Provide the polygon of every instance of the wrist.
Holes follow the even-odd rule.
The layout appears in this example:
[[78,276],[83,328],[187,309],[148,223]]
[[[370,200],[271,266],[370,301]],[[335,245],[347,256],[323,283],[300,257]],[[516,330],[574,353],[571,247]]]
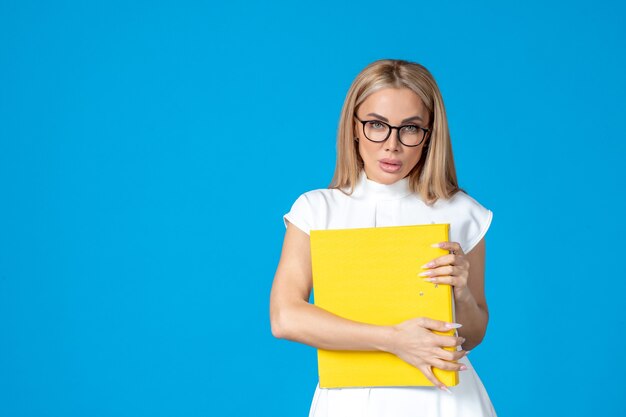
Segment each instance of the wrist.
[[395,342],[395,336],[398,330],[393,326],[380,326],[380,334],[376,343],[375,348],[378,350],[393,353]]
[[475,303],[475,299],[467,287],[465,290],[457,293],[455,293],[455,302],[465,304],[470,304]]

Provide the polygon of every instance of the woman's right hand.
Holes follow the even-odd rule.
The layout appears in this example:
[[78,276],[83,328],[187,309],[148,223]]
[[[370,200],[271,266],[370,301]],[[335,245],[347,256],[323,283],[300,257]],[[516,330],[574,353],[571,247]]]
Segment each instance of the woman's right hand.
[[431,330],[446,332],[455,327],[447,327],[446,322],[423,317],[419,317],[407,320],[392,327],[394,332],[390,341],[389,352],[417,368],[436,386],[442,389],[448,389],[433,373],[431,367],[452,371],[460,371],[466,369],[465,365],[453,362],[467,355],[467,351],[448,351],[442,347],[455,347],[461,344],[466,340],[462,337],[439,335],[432,332]]

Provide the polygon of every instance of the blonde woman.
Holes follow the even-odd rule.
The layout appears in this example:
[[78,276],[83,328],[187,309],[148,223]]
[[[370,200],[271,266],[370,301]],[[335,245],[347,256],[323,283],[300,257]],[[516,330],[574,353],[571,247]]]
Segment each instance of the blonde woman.
[[[329,188],[310,191],[300,195],[284,218],[287,230],[271,293],[270,308],[271,325],[274,336],[329,350],[382,351],[391,353],[417,368],[433,383],[434,387],[376,387],[333,389],[316,388],[310,411],[310,417],[345,416],[447,416],[495,416],[495,411],[482,383],[467,357],[468,352],[480,344],[485,334],[489,315],[484,291],[485,245],[484,237],[491,223],[492,213],[458,187],[445,110],[439,88],[429,71],[419,64],[398,60],[380,60],[368,65],[354,80],[345,99],[339,123],[335,174]],[[416,317],[392,326],[379,326],[344,319],[309,303],[312,281],[309,230],[413,225],[450,222],[450,242],[439,242],[449,253],[424,266],[424,278],[434,283],[452,285],[455,302],[456,323],[448,323],[425,317]],[[432,367],[459,371],[459,384],[448,388],[433,375]],[[437,335],[432,331],[446,331],[452,328],[458,328],[458,337]],[[442,347],[458,347],[455,352]]]

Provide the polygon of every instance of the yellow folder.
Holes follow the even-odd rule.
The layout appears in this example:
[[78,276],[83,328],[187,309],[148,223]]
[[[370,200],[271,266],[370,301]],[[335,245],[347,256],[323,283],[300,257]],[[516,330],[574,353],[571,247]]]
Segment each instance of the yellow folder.
[[[438,257],[449,253],[443,249],[431,247],[433,243],[449,241],[449,224],[427,224],[425,225],[327,230],[311,230],[310,235],[314,297],[314,304],[337,315],[351,320],[378,325],[394,325],[409,319],[422,316],[449,322],[454,322],[454,303],[451,285],[427,283],[418,274],[426,270],[420,267]],[[433,385],[419,370],[390,353],[378,351],[339,351],[318,349],[318,365],[320,388],[380,386],[429,386]],[[435,376],[448,386],[458,385],[458,372],[442,370],[432,367]],[[455,329],[435,334],[455,335]],[[446,346],[446,350],[457,350]]]

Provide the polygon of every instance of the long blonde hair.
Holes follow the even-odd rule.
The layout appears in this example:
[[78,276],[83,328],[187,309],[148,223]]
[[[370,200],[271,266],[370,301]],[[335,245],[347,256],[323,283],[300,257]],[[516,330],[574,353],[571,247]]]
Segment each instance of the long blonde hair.
[[429,112],[431,126],[419,161],[408,175],[410,188],[413,192],[418,193],[427,204],[432,205],[440,198],[445,199],[452,197],[457,191],[463,191],[458,186],[445,108],[440,91],[431,73],[422,65],[408,61],[383,59],[371,63],[357,75],[348,92],[340,115],[337,137],[337,156],[335,172],[329,188],[349,189],[349,194],[353,192],[360,172],[363,168],[363,161],[358,150],[358,144],[355,140],[353,117],[358,107],[369,95],[383,88],[408,88],[418,95]]

